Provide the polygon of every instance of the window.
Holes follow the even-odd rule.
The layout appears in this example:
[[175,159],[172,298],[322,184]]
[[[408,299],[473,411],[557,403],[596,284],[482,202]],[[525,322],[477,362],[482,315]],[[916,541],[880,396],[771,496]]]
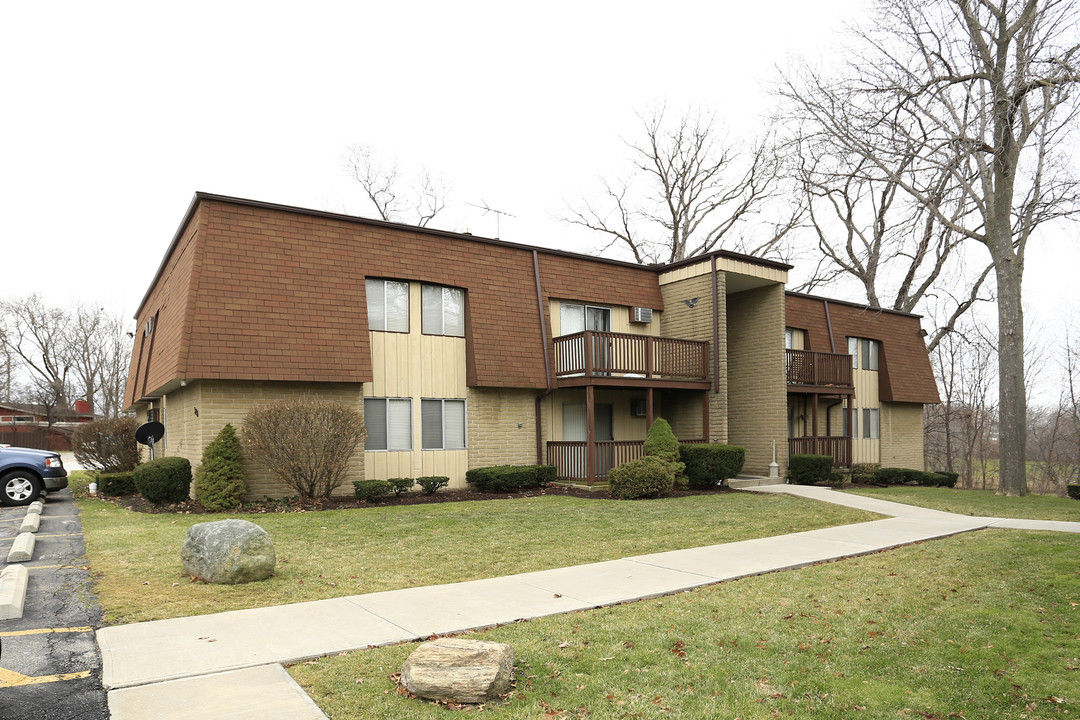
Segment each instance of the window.
[[863,433],[862,437],[868,439],[878,439],[880,436],[880,413],[879,409],[863,408]]
[[[865,370],[878,370],[878,363],[880,343],[876,340],[862,338],[848,337],[848,352],[852,357],[852,367],[856,369],[861,368]],[[860,354],[862,359],[860,364]]]
[[366,279],[366,286],[369,330],[409,333],[409,284],[405,282],[373,279]]
[[859,408],[852,408],[851,412],[852,426],[849,433],[848,422],[849,412],[845,409],[843,413],[843,435],[855,438],[859,437]]
[[412,399],[382,398],[365,398],[364,403],[365,423],[368,433],[365,444],[365,450],[407,451],[412,449]]
[[464,293],[463,289],[429,285],[422,285],[422,330],[423,334],[464,337]]
[[422,399],[421,407],[422,450],[461,449],[466,448],[466,425],[465,400],[451,399]]
[[610,331],[611,327],[610,317],[611,313],[610,307],[590,306],[572,303],[561,303],[560,311],[561,335],[568,335],[586,330],[599,331]]

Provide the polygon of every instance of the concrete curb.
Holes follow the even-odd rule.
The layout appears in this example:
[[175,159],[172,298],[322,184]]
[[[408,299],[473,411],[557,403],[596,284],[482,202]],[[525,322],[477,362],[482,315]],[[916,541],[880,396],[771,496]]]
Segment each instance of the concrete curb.
[[33,533],[23,532],[16,537],[8,554],[7,563],[22,562],[27,562],[33,559],[33,553],[36,542],[36,537]]
[[20,526],[19,533],[35,533],[39,530],[41,516],[37,513],[28,512]]
[[21,565],[12,565],[5,568],[0,574],[0,620],[18,619],[22,618],[28,582],[28,571],[26,567]]
[[44,501],[40,499],[35,501],[28,506],[27,511],[29,513],[41,514],[44,509]]

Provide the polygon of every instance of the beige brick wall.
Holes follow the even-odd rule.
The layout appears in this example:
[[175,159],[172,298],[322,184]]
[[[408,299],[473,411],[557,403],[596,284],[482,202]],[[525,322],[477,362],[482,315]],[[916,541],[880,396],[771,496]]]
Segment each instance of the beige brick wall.
[[[230,423],[239,431],[246,415],[256,404],[310,394],[340,402],[363,411],[362,383],[247,382],[243,381],[195,381],[164,396],[166,439],[164,453],[158,448],[157,456],[183,456],[191,462],[194,471],[200,463],[204,447],[215,438],[225,424]],[[246,499],[259,500],[265,497],[282,497],[296,494],[253,458],[245,456],[243,460],[248,489]],[[362,445],[354,455],[345,482],[334,493],[348,495],[353,492],[351,481],[364,479],[364,455]]]
[[898,467],[924,470],[924,436],[923,405],[916,403],[881,403],[880,430],[881,467]]
[[473,388],[468,391],[468,468],[507,464],[532,464],[536,462],[535,390],[527,389]]
[[[669,422],[676,437],[682,440],[701,439],[703,435],[703,419],[701,391],[666,391],[661,394],[662,400],[662,409],[661,416]],[[710,396],[715,395],[710,392]]]
[[766,474],[772,458],[772,442],[776,441],[777,460],[783,473],[786,468],[787,453],[785,356],[784,345],[784,288],[780,283],[729,295],[727,302],[728,442],[746,448],[745,473]]
[[[713,297],[711,276],[707,274],[661,285],[665,308],[661,318],[661,336],[710,342],[709,380],[714,381],[713,343]],[[717,442],[726,442],[728,435],[727,395],[728,391],[727,344],[727,326],[724,320],[726,309],[726,278],[723,272],[718,272],[719,356],[719,381],[713,383],[715,392],[710,391],[710,439]],[[683,300],[691,300],[698,298],[692,309]],[[700,434],[701,420],[697,419],[697,429]],[[664,412],[672,412],[666,406]]]

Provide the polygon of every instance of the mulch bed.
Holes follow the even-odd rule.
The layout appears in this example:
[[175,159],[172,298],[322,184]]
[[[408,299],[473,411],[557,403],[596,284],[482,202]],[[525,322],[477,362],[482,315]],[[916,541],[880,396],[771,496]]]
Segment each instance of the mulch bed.
[[[606,490],[591,490],[556,486],[520,491],[516,493],[486,493],[468,489],[439,490],[432,495],[424,495],[418,492],[408,492],[399,496],[389,495],[375,503],[369,503],[347,496],[340,496],[310,501],[301,501],[295,497],[248,503],[228,514],[259,514],[289,512],[306,512],[345,509],[356,509],[437,503],[525,498],[541,496],[569,496],[602,501],[612,501]],[[159,513],[206,514],[210,512],[194,501],[157,506],[136,495],[104,499],[131,511],[155,514]],[[714,490],[673,490],[665,497],[681,497],[732,492],[737,492],[725,486]]]

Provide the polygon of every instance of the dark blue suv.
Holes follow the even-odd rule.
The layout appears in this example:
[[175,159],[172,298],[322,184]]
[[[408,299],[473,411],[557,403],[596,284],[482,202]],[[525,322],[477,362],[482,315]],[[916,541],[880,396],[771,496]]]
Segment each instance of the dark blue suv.
[[16,506],[27,505],[40,496],[44,490],[50,491],[63,489],[68,486],[67,474],[59,454],[55,452],[34,449],[0,446],[0,503],[7,506]]

